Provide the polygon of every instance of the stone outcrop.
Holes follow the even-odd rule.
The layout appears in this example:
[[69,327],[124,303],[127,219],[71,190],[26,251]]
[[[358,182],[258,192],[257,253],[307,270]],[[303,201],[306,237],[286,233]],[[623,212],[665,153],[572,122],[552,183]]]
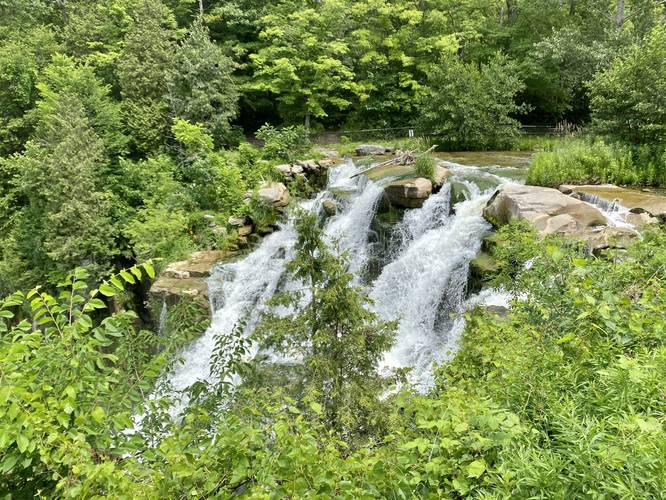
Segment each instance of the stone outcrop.
[[554,234],[575,235],[583,234],[593,227],[607,225],[607,219],[600,211],[586,203],[566,195],[555,189],[532,186],[512,185],[505,185],[500,187],[490,200],[484,210],[484,217],[496,227],[501,226],[515,219],[526,220],[532,223],[542,235]]
[[420,208],[428,197],[432,194],[433,189],[433,185],[430,180],[423,178],[417,178],[415,179],[408,179],[392,182],[385,189],[385,193],[390,203],[395,206],[403,208]]
[[283,164],[275,167],[278,171],[282,173],[287,181],[292,180],[297,177],[303,177],[309,175],[317,175],[321,173],[325,170],[336,165],[340,162],[329,158],[318,160],[301,160],[297,161],[292,164]]
[[365,144],[357,147],[355,150],[356,155],[361,156],[366,156],[381,155],[393,152],[393,148],[387,147],[382,145],[370,144]]
[[585,242],[587,249],[590,253],[596,254],[603,250],[611,248],[616,249],[626,249],[628,245],[638,237],[636,232],[626,228],[616,227],[604,227],[601,231],[591,232],[585,235]]
[[563,185],[559,188],[561,192],[568,194],[574,194],[585,199],[585,196],[592,197],[596,197],[609,203],[616,202],[627,208],[633,213],[637,214],[646,213],[654,217],[666,220],[666,197],[650,192],[619,187],[611,184],[606,184],[602,185]]
[[435,191],[441,188],[448,178],[453,175],[451,171],[441,165],[437,165],[434,172],[433,179],[433,187]]
[[150,290],[150,296],[165,301],[170,304],[176,303],[185,297],[202,299],[202,302],[208,303],[208,289],[205,279],[209,276],[213,267],[219,262],[233,257],[236,253],[225,251],[202,251],[192,253],[187,260],[172,263],[163,271],[158,279],[153,284]]
[[291,198],[288,190],[283,183],[275,182],[266,185],[258,190],[258,199],[265,204],[280,209],[286,207],[289,203]]

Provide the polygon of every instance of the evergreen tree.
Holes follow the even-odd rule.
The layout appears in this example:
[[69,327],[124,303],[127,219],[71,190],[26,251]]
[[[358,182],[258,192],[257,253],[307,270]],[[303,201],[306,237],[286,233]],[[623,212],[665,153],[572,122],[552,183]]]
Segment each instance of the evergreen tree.
[[323,414],[329,424],[347,438],[351,438],[370,434],[380,425],[381,415],[377,410],[377,398],[385,388],[384,381],[377,373],[378,363],[395,339],[395,324],[378,320],[377,315],[368,309],[369,300],[359,287],[353,285],[353,275],[348,272],[345,258],[337,256],[329,249],[315,214],[300,213],[296,223],[298,237],[295,247],[295,259],[288,265],[291,276],[303,284],[304,290],[278,295],[273,303],[282,306],[290,306],[294,312],[287,317],[271,312],[257,331],[257,335],[269,346],[279,352],[302,357],[305,366],[307,390],[305,398],[321,405]]
[[232,60],[224,54],[222,50],[210,40],[208,30],[200,18],[193,23],[188,36],[178,49],[176,53],[174,66],[169,76],[168,87],[172,113],[178,118],[203,125],[219,144],[223,143],[230,131],[230,122],[236,116],[239,96],[236,84],[232,76],[234,65]]
[[121,54],[118,61],[118,79],[121,91],[123,114],[130,135],[133,148],[140,153],[154,152],[164,143],[169,131],[169,107],[167,99],[167,76],[173,64],[175,49],[175,21],[169,9],[158,0],[141,0],[132,12],[133,20],[124,39]]
[[113,260],[119,251],[115,243],[116,231],[112,217],[113,196],[103,190],[102,167],[107,160],[103,143],[90,125],[83,102],[70,95],[63,95],[52,103],[51,111],[40,124],[38,136],[27,144],[25,153],[6,161],[8,169],[13,173],[14,196],[22,202],[12,216],[12,224],[2,243],[0,269],[3,280],[1,287],[18,283],[29,287],[48,278],[55,283],[74,267],[82,267],[92,272],[95,278],[102,276],[112,268]]

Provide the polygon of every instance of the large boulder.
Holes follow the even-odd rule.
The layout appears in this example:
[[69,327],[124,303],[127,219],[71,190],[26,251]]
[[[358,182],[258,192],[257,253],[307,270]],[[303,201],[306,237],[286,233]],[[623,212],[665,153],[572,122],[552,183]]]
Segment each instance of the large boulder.
[[600,211],[586,203],[566,195],[555,189],[532,186],[514,185],[505,185],[500,187],[490,200],[484,210],[484,217],[496,227],[506,224],[512,220],[517,219],[530,221],[542,235],[553,234],[564,234],[571,235],[580,234],[594,226],[607,225],[608,221]]
[[409,179],[398,181],[391,183],[385,188],[385,192],[390,203],[395,206],[405,208],[420,208],[428,197],[432,194],[433,189],[433,185],[430,180],[423,178],[418,178],[414,179]]
[[258,197],[260,201],[267,205],[272,206],[275,208],[282,208],[287,206],[290,201],[290,194],[284,183],[274,182],[263,186],[258,192]]
[[634,214],[646,213],[666,221],[666,197],[655,193],[620,187],[610,184],[604,184],[602,185],[563,185],[558,189],[567,194],[575,194],[581,197],[585,200],[592,200],[596,199],[604,201],[608,203],[616,202],[629,209]]
[[360,156],[383,155],[381,154],[391,153],[394,149],[382,145],[370,144],[365,144],[357,147],[355,150],[356,155]]

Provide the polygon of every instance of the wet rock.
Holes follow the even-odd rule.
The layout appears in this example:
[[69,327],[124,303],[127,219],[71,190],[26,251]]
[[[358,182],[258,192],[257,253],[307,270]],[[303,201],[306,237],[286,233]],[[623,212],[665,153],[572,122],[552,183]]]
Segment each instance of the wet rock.
[[284,184],[276,182],[266,185],[258,191],[258,197],[260,201],[267,205],[273,206],[275,208],[282,208],[287,206],[290,201],[290,195],[288,190]]
[[332,216],[336,214],[338,209],[337,204],[335,201],[330,199],[327,199],[322,202],[322,207],[327,216]]
[[435,190],[440,188],[451,175],[453,175],[451,171],[441,165],[437,165],[434,172],[433,179],[433,187]]
[[321,168],[326,169],[330,168],[340,163],[332,159],[328,158],[326,159],[318,160],[318,162],[317,162]]
[[534,224],[536,228],[542,235],[551,234],[580,234],[593,226],[606,225],[607,221],[601,212],[588,204],[565,195],[555,189],[532,186],[510,185],[505,185],[500,187],[490,200],[484,210],[484,217],[490,222],[497,227],[504,225],[515,219],[526,220]]
[[423,178],[417,178],[415,179],[408,179],[394,182],[390,184],[385,188],[385,192],[389,200],[392,205],[404,208],[420,208],[428,197],[432,194],[433,186],[430,180]]
[[634,213],[646,213],[666,221],[666,197],[652,192],[647,192],[635,189],[624,188],[610,184],[604,184],[602,185],[564,185],[560,186],[560,190],[570,191],[580,195],[595,196],[611,204],[615,199],[621,205],[629,209]]
[[393,152],[393,148],[391,148],[381,145],[369,144],[365,144],[357,147],[355,150],[356,155],[361,156],[380,155]]

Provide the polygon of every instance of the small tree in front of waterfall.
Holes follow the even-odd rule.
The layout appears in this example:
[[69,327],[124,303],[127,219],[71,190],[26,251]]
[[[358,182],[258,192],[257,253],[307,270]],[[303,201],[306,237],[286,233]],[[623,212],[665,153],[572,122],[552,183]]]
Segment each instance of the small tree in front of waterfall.
[[[347,271],[346,255],[339,256],[328,247],[314,214],[304,213],[298,215],[296,226],[298,237],[295,246],[295,257],[289,266],[290,275],[302,285],[300,289],[277,294],[272,301],[273,308],[266,316],[255,333],[263,344],[280,353],[302,359],[305,389],[299,396],[301,403],[310,409],[349,442],[375,434],[384,427],[386,413],[382,411],[379,396],[386,390],[389,380],[378,373],[378,364],[384,353],[393,345],[396,329],[395,323],[381,321],[368,307],[369,299],[358,286],[353,284],[353,275]],[[293,314],[280,314],[286,306]]]

